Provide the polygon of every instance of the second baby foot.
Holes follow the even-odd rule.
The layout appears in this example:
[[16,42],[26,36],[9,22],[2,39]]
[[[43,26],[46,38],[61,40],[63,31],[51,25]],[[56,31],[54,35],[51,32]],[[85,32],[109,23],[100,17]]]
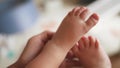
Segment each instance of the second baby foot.
[[104,52],[103,48],[99,45],[98,41],[93,38],[94,37],[89,36],[88,38],[84,37],[83,37],[79,40],[78,45],[77,45],[72,48],[73,52],[78,59],[79,57],[80,64],[82,64],[84,68],[111,68],[111,64],[110,60],[105,52]]

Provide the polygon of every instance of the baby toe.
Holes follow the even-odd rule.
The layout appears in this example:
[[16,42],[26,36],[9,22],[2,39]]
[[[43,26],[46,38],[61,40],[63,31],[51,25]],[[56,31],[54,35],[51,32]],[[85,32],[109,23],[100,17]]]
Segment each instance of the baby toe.
[[90,13],[91,12],[87,9],[86,9],[79,15],[82,20],[85,20]]
[[76,15],[76,12],[81,8],[79,7],[75,7],[72,11],[72,15]]
[[86,10],[86,7],[81,7],[76,11],[75,15],[78,16],[85,10]]
[[98,15],[94,13],[94,14],[91,15],[86,22],[87,28],[89,29],[93,27],[95,24],[96,26],[96,22],[97,23],[99,19]]
[[91,36],[88,37],[90,42],[88,43],[90,43],[90,47],[93,48],[95,47],[95,38],[94,38]]
[[84,43],[82,39],[82,38],[78,41],[78,45],[79,49],[84,49]]
[[86,37],[81,38],[83,39],[84,45],[85,48],[89,48],[90,47],[89,43],[89,39]]
[[99,43],[97,39],[96,38],[95,44],[95,48],[98,49],[99,47]]

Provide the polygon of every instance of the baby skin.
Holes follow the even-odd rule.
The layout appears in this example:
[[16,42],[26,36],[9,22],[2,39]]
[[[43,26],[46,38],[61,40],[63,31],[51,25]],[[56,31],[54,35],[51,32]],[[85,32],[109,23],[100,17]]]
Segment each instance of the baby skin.
[[78,44],[77,44],[72,48],[73,52],[78,59],[79,57],[80,64],[83,65],[84,68],[111,68],[111,63],[107,55],[99,44],[97,40],[90,36],[88,37],[83,37],[79,40]]
[[[27,68],[58,68],[71,48],[73,47],[75,43],[79,41],[79,39],[93,27],[96,25],[99,19],[98,15],[95,13],[93,13],[86,21],[87,15],[88,15],[90,11],[85,7],[77,7],[75,8],[67,14],[67,15],[64,19],[56,32],[51,40],[49,41],[48,42],[45,46],[43,50],[40,55],[39,55],[29,64],[28,64]],[[34,67],[35,66],[37,67]]]

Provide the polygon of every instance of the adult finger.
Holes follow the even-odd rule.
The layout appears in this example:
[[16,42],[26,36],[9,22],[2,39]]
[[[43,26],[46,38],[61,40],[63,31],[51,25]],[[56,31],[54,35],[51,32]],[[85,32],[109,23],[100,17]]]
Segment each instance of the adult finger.
[[34,36],[30,38],[28,42],[21,55],[18,61],[20,61],[24,63],[25,64],[26,64],[33,60],[41,51],[47,41],[52,38],[52,37],[54,33],[55,32],[46,31],[44,32],[43,32],[40,34]]

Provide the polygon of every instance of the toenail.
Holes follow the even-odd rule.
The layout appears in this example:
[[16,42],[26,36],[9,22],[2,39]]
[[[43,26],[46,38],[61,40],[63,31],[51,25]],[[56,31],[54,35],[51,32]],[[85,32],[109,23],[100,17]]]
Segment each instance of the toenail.
[[93,38],[91,37],[93,36],[88,36],[89,39]]
[[94,12],[93,17],[95,20],[99,20],[99,18],[97,14],[95,13]]
[[92,16],[91,21],[94,23],[92,24],[97,24],[95,23],[99,20],[97,20],[93,17]]
[[87,38],[84,36],[83,35],[82,40],[85,40]]

